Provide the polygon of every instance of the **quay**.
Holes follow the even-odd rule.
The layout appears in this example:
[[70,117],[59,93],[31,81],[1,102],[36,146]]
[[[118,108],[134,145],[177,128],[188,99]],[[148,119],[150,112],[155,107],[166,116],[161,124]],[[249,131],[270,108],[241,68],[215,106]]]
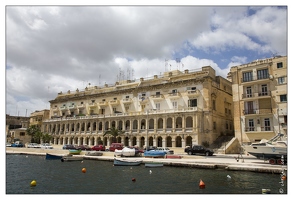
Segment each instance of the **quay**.
[[[247,171],[265,173],[282,173],[283,171],[287,171],[287,165],[272,165],[267,161],[262,160],[254,157],[250,155],[226,154],[216,154],[212,156],[204,156],[188,155],[184,153],[182,149],[176,148],[175,154],[181,156],[181,158],[159,158],[131,157],[123,157],[129,159],[140,159],[143,163],[151,161],[155,161],[164,163],[164,166],[181,167],[197,168],[210,169],[220,169],[238,171]],[[53,149],[42,149],[28,148],[6,147],[6,154],[18,154],[35,155],[44,156],[48,153],[59,155],[65,155],[69,153],[68,150],[63,150],[61,145],[59,145]],[[114,152],[102,151],[103,155],[101,156],[92,156],[86,155],[87,151],[82,151],[80,155],[73,155],[75,156],[79,156],[84,158],[84,160],[89,160],[106,161],[113,162],[114,158]]]

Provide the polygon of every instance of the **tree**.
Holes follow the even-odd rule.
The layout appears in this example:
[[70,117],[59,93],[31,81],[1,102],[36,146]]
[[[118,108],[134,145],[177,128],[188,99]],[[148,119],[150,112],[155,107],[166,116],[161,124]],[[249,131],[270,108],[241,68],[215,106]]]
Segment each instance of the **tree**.
[[43,141],[43,142],[47,143],[51,143],[50,142],[52,138],[52,136],[47,133],[45,135],[44,133],[42,137]]
[[37,125],[33,125],[28,128],[27,129],[28,136],[29,134],[31,137],[31,142],[36,143],[40,143],[41,140],[43,136],[43,134],[40,129]]
[[116,142],[116,137],[125,133],[125,131],[120,130],[114,127],[111,127],[109,130],[105,131],[104,135],[103,136],[107,135],[111,135],[113,138],[113,142]]

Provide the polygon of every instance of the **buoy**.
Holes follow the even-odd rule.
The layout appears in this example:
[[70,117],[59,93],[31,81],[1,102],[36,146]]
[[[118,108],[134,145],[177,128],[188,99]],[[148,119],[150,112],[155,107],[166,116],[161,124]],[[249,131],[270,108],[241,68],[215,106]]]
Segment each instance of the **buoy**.
[[82,168],[82,172],[85,173],[86,173],[86,168]]
[[80,162],[83,163],[83,161]]
[[36,186],[36,181],[34,180],[32,181],[31,181],[30,185],[32,186]]
[[229,175],[227,175],[227,178],[231,178],[231,176]]
[[200,189],[204,189],[205,187],[205,183],[200,179],[199,187]]
[[132,178],[133,183],[135,181],[137,180],[134,178]]
[[149,171],[151,175],[152,173],[151,169],[150,171]]
[[280,178],[282,178],[282,180],[286,180],[286,176],[284,175]]

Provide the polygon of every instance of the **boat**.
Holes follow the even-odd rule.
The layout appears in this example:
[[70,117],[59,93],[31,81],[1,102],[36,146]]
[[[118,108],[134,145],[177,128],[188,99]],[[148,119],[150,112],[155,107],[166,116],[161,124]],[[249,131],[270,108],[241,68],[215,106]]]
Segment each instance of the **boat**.
[[134,147],[125,147],[121,150],[115,149],[114,154],[115,158],[117,156],[126,157],[130,157],[141,156],[141,153],[139,149]]
[[287,140],[284,139],[283,134],[279,134],[274,137],[268,141],[264,139],[257,143],[253,143],[249,145],[244,146],[245,151],[250,154],[260,159],[269,160],[270,165],[271,164],[282,164],[282,158],[284,162],[287,162]]
[[82,150],[80,149],[69,149],[69,154],[78,155],[80,154]]
[[48,160],[56,160],[60,159],[65,155],[58,155],[46,153],[46,155],[45,159]]
[[144,151],[144,157],[148,157],[159,158],[159,157],[164,158],[166,154],[166,153],[165,151],[155,150],[147,150],[149,151]]
[[152,168],[159,167],[163,167],[163,163],[161,162],[145,162],[145,167]]
[[70,161],[82,161],[83,159],[84,158],[79,156],[67,155],[69,156],[64,156],[61,158],[61,162]]
[[169,159],[167,158],[172,159],[180,159],[183,157],[180,155],[171,155],[173,154],[169,155],[171,154],[166,154],[166,158]]
[[125,159],[122,159],[114,158],[114,166],[137,166],[141,164],[142,162],[142,160]]
[[88,156],[101,156],[104,154],[102,152],[96,151],[89,151],[88,153],[87,151],[85,155]]

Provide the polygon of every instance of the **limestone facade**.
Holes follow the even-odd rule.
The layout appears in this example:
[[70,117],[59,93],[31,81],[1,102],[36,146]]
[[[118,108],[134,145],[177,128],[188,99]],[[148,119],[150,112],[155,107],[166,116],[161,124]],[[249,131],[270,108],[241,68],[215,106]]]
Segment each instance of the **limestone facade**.
[[113,126],[125,132],[124,134],[119,136],[117,140],[127,146],[132,146],[136,145],[140,147],[148,146],[169,147],[184,147],[188,145],[199,144],[211,145],[220,135],[234,135],[233,116],[232,86],[231,82],[220,76],[216,76],[215,71],[211,66],[205,66],[198,70],[188,71],[190,70],[181,71],[177,70],[165,72],[163,75],[155,75],[151,78],[141,78],[138,80],[129,80],[117,82],[113,85],[106,85],[102,87],[89,85],[85,90],[68,91],[65,93],[60,92],[55,99],[50,101],[50,119],[42,121],[42,132],[53,135],[52,144],[87,144],[91,146],[98,144],[103,144],[108,147],[112,142],[112,138],[107,135],[103,136],[106,130]]
[[263,139],[270,139],[280,132],[287,136],[287,84],[288,80],[287,71],[287,56],[278,56],[266,59],[260,59],[247,64],[236,66],[231,68],[228,78],[232,81],[234,116],[234,121],[235,135],[242,144],[248,144],[252,142],[257,142]]

